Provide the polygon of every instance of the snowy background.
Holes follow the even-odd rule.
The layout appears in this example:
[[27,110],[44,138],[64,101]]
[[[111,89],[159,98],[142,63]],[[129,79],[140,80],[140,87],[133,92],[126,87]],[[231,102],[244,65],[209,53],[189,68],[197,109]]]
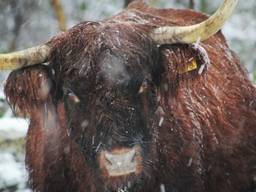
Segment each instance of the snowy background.
[[[51,37],[58,33],[58,25],[53,10],[50,5],[49,1],[43,0],[0,0],[0,52],[6,52],[30,47],[45,42]],[[0,165],[0,192],[4,192],[19,191],[19,192],[30,191],[26,186],[27,176],[24,163],[24,138],[26,134],[28,124],[28,120],[19,118],[14,118],[12,113],[5,101],[2,90],[3,84],[8,72],[0,72]],[[236,51],[247,68],[252,81],[256,81],[256,0],[246,0],[245,4],[240,0],[238,7],[233,16],[226,24],[223,31],[232,49]],[[124,7],[124,0],[61,0],[67,20],[68,28],[84,20],[99,20],[118,13]],[[189,0],[149,0],[151,4],[157,7],[188,8],[189,4]],[[218,6],[221,0],[209,1],[211,0],[195,0],[195,9],[204,11],[209,14],[213,12]]]

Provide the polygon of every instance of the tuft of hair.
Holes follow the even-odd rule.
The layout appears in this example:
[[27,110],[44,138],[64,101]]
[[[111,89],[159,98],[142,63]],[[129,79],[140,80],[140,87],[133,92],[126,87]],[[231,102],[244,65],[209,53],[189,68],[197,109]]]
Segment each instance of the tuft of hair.
[[38,107],[42,105],[50,98],[50,94],[53,84],[49,74],[50,74],[49,68],[48,70],[46,66],[40,65],[19,69],[11,72],[6,82],[4,90],[6,97],[7,101],[10,105],[15,114],[21,116],[26,116],[30,115],[32,109]]

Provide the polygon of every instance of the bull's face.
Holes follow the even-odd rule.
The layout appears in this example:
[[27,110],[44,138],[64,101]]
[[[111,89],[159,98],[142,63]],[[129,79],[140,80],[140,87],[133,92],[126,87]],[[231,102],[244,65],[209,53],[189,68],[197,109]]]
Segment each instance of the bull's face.
[[[63,86],[65,108],[67,116],[67,123],[71,138],[80,148],[86,161],[91,168],[93,173],[97,173],[96,177],[101,178],[108,183],[109,187],[120,187],[136,185],[141,183],[150,175],[156,161],[155,148],[156,150],[155,140],[157,129],[153,122],[157,104],[157,78],[155,77],[159,70],[157,46],[148,38],[139,33],[134,34],[129,28],[120,30],[113,27],[104,30],[104,35],[100,33],[94,36],[101,39],[102,44],[88,51],[87,47],[94,43],[96,39],[92,39],[86,43],[86,47],[81,48],[84,53],[75,53],[61,59],[64,63],[59,65],[68,66],[67,71],[72,71],[73,75],[65,74]],[[86,55],[84,59],[80,59],[69,64],[69,57],[77,57],[80,55]],[[137,39],[138,43],[132,44],[126,41],[131,37]],[[97,57],[89,58],[97,52]],[[78,70],[74,69],[74,66],[80,66]],[[113,34],[117,30],[121,31],[117,34]],[[131,49],[136,49],[137,52]]]

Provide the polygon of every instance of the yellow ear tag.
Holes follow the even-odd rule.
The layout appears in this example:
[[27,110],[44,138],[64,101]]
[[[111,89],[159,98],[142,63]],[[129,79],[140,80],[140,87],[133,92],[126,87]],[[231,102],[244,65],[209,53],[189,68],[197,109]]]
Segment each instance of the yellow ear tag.
[[179,74],[181,74],[189,72],[197,69],[198,66],[196,61],[194,58],[191,62],[182,69],[179,70]]

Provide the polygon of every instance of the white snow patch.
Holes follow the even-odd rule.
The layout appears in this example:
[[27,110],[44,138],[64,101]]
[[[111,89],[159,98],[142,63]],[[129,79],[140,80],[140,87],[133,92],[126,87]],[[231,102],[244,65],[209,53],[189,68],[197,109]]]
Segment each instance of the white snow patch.
[[16,139],[25,137],[26,134],[28,129],[28,120],[27,120],[20,118],[13,118],[8,117],[0,119],[0,138],[3,139]]
[[0,90],[0,99],[5,99],[5,95],[3,91],[4,90]]
[[164,117],[161,117],[159,123],[159,127],[161,127],[163,123],[164,119]]
[[187,167],[191,167],[193,160],[193,158],[190,158],[188,162]]
[[100,148],[102,144],[102,142],[100,142],[96,148],[95,150],[96,154]]
[[86,128],[89,124],[89,122],[86,118],[81,124],[82,129],[83,128]]
[[165,189],[165,185],[164,184],[160,184],[160,192],[165,192],[166,190]]
[[27,179],[27,177],[24,164],[16,162],[14,156],[9,153],[0,153],[0,189],[5,187],[8,186],[14,186],[19,184],[20,183],[25,183]]

